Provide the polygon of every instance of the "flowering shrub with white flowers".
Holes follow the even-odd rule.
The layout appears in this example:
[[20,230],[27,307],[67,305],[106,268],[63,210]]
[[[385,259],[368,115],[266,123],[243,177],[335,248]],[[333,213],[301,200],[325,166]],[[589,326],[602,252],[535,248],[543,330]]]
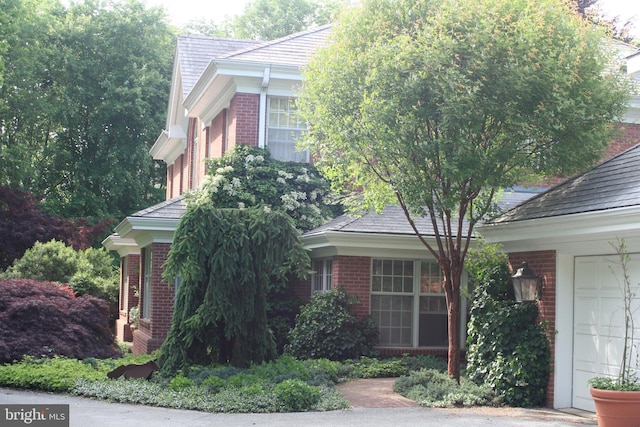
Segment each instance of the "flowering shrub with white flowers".
[[268,209],[282,209],[293,219],[297,228],[304,232],[321,225],[342,212],[335,196],[330,190],[329,182],[322,178],[313,165],[293,162],[284,162],[273,159],[267,150],[256,147],[239,145],[221,158],[208,160],[206,176],[200,189],[191,195],[192,201],[203,200],[211,201],[218,208],[244,208],[261,205]]

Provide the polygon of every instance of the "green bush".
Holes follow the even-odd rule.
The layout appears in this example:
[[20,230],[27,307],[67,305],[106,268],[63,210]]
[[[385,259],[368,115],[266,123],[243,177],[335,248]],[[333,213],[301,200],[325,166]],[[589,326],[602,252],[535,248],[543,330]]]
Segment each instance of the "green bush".
[[379,359],[363,357],[354,362],[354,375],[359,378],[382,378],[399,377],[407,373],[406,367],[401,359]]
[[178,375],[172,379],[169,383],[169,388],[174,391],[181,390],[192,387],[195,383],[190,379],[182,375]]
[[422,406],[429,407],[457,407],[480,406],[496,406],[500,402],[489,386],[478,386],[466,378],[461,378],[460,385],[455,379],[440,371],[432,369],[422,369],[418,371],[411,371],[408,376],[402,377],[394,384],[394,390],[406,397],[417,402]]
[[86,364],[80,360],[56,356],[50,359],[42,359],[29,356],[25,356],[21,361],[8,364],[0,365],[0,386],[39,390],[53,392],[67,392],[73,388],[77,379],[82,378],[90,380],[103,380],[107,378],[105,374],[113,368],[106,362],[94,359],[88,360]]
[[309,359],[326,358],[332,360],[340,360],[353,359],[362,356],[375,356],[375,351],[373,349],[378,337],[377,327],[369,317],[359,320],[354,317],[349,311],[350,306],[355,303],[342,289],[332,289],[331,291],[313,294],[308,304],[302,308],[300,313],[296,318],[295,326],[289,335],[289,344],[285,347],[285,352],[300,359]]
[[317,404],[320,399],[320,391],[317,387],[309,385],[302,381],[297,379],[289,379],[277,384],[274,390],[278,399],[283,402],[288,409],[294,412],[298,412],[307,411]]
[[494,251],[493,255],[483,255],[470,271],[474,288],[467,342],[467,375],[476,383],[490,386],[511,406],[530,407],[544,405],[546,397],[546,388],[550,373],[550,348],[544,327],[538,320],[538,304],[515,304],[507,289],[511,288],[510,275],[505,273],[506,258]]
[[2,276],[9,278],[24,278],[68,284],[78,296],[91,295],[106,301],[109,305],[112,317],[117,313],[117,306],[119,279],[117,267],[114,263],[113,257],[106,250],[90,248],[83,251],[77,251],[61,242],[53,240],[46,243],[36,242],[32,248],[28,249],[20,259],[15,260],[12,266]]

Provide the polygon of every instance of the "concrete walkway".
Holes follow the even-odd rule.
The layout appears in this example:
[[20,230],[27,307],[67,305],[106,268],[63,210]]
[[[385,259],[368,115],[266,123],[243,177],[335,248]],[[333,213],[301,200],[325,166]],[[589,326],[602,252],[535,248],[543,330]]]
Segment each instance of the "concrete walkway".
[[[588,413],[587,417],[546,409],[529,410],[516,408],[437,409],[419,407],[392,392],[393,379],[356,380],[339,386],[340,391],[351,401],[352,409],[343,411],[270,414],[215,414],[192,411],[113,403],[80,397],[0,388],[0,404],[70,404],[70,427],[120,427],[132,425],[139,427],[170,427],[177,426],[200,427],[222,426],[227,427],[386,427],[425,425],[479,427],[569,427],[579,425],[596,425],[595,417]],[[0,426],[4,424],[0,416]]]

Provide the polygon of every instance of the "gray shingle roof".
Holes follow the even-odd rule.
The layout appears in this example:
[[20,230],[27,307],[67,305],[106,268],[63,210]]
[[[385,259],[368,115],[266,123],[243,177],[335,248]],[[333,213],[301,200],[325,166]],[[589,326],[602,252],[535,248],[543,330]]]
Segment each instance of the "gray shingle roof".
[[183,87],[183,96],[186,97],[210,62],[214,59],[230,52],[242,50],[252,46],[256,46],[261,44],[261,42],[254,41],[207,37],[201,36],[186,35],[177,37],[177,50]]
[[231,52],[221,56],[220,59],[230,59],[252,61],[273,64],[289,65],[301,67],[307,63],[309,58],[318,48],[324,44],[331,29],[331,25],[325,25],[320,27],[297,33],[275,40],[263,43],[257,46],[251,46],[241,51]]
[[[403,212],[399,206],[389,205],[380,214],[374,213],[367,213],[360,217],[356,217],[348,215],[342,215],[327,223],[315,229],[305,233],[305,237],[320,234],[327,232],[344,232],[398,235],[414,235],[414,231],[409,224]],[[503,211],[517,205],[538,193],[538,189],[531,189],[515,188],[517,189],[507,190],[498,204],[499,209]],[[434,236],[435,234],[433,227],[429,219],[425,217],[415,219],[416,226],[423,236]],[[457,228],[453,231],[457,233]]]
[[582,213],[608,210],[623,207],[640,206],[640,145],[636,145],[624,152],[602,163],[583,174],[577,176],[531,199],[498,217],[493,223],[500,223],[561,216]]
[[178,196],[178,197],[168,200],[144,209],[129,216],[133,217],[154,218],[173,219],[178,219],[183,215],[186,210],[186,205],[184,201],[184,196]]

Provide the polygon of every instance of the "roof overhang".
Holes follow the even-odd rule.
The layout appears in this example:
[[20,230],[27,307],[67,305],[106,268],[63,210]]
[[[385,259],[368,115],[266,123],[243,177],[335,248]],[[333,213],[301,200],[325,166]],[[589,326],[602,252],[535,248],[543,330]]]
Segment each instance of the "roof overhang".
[[[269,69],[269,82],[277,88],[287,88],[289,95],[293,95],[292,87],[302,81],[301,70],[295,66],[257,62],[219,59],[211,61],[186,98],[183,103],[190,117],[198,117],[204,124],[208,123],[225,108],[229,107],[232,97],[237,93],[260,93],[265,89],[263,84],[265,73],[265,68]],[[287,84],[277,83],[287,81]],[[280,89],[278,94],[283,95]]]
[[[354,256],[414,258],[420,258],[431,257],[426,248],[416,235],[407,235],[372,233],[344,232],[339,231],[328,231],[310,235],[302,235],[303,246],[310,252],[313,258],[337,256],[337,255]],[[426,240],[431,244],[435,244],[435,237],[427,237]]]
[[161,160],[170,165],[186,150],[186,135],[181,125],[171,125],[168,130],[163,130],[151,148],[150,153],[154,160]]
[[114,251],[118,252],[119,256],[122,257],[129,255],[136,255],[140,254],[140,248],[133,239],[129,239],[123,238],[115,232],[109,236],[102,241],[102,244],[105,249],[109,251]]
[[578,255],[600,253],[611,253],[611,247],[609,243],[619,238],[623,238],[629,241],[628,247],[632,251],[640,251],[640,206],[629,207],[561,216],[500,223],[490,223],[479,225],[476,230],[489,243],[500,243],[506,252],[522,252],[544,250],[551,250]]
[[124,219],[115,229],[115,233],[125,239],[134,241],[137,246],[141,248],[147,246],[152,243],[167,243],[171,244],[180,219],[178,218],[161,218],[133,217],[131,216]]

